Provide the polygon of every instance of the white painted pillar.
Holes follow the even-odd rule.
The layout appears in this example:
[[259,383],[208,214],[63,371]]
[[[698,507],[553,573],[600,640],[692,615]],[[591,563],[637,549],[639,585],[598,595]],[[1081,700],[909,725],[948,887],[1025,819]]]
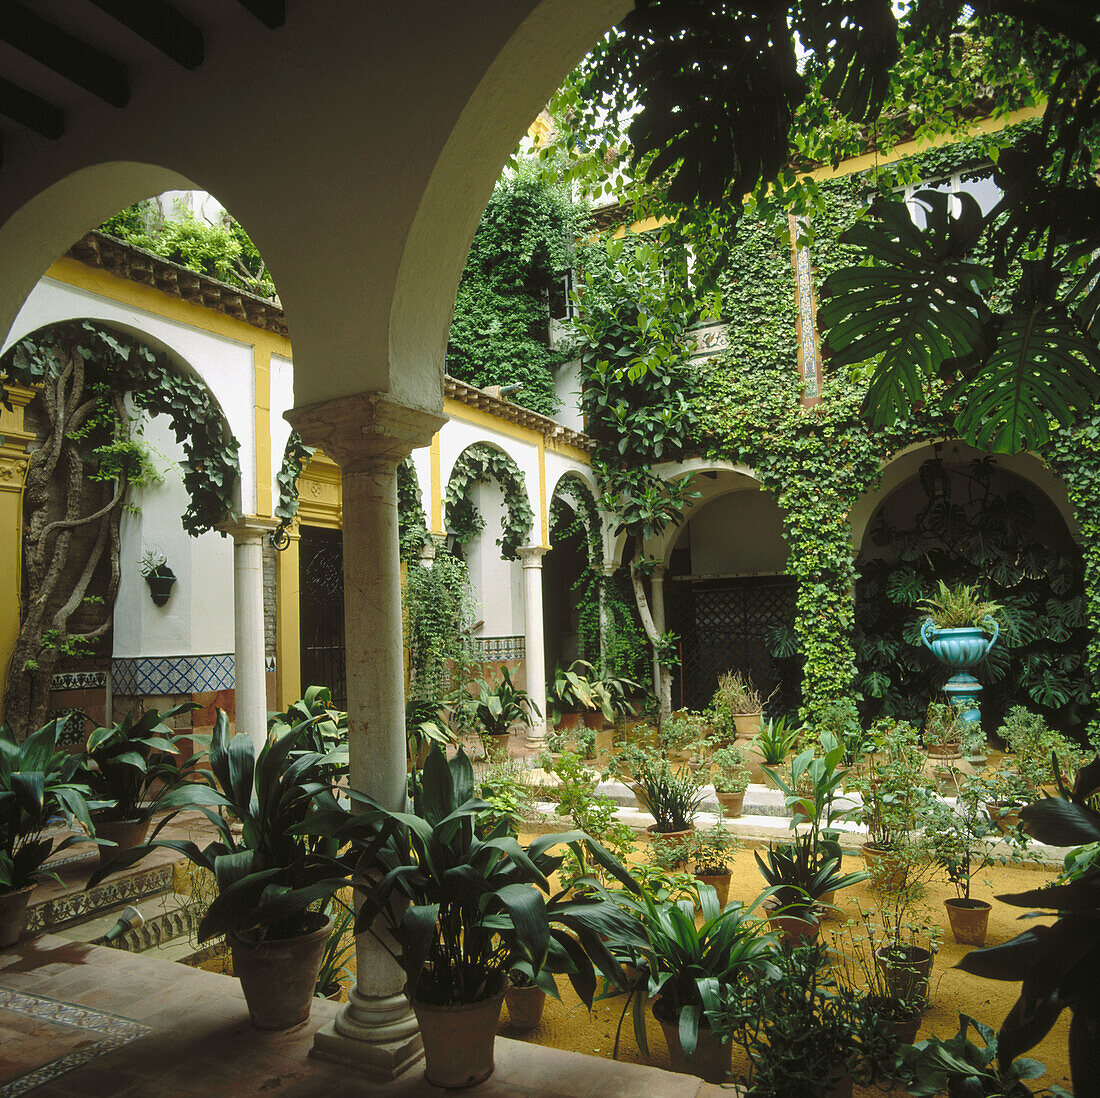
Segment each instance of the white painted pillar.
[[[651,578],[651,612],[655,629],[660,636],[666,632],[664,594],[663,586],[665,571],[664,566],[658,565],[654,568]],[[654,690],[658,697],[662,697],[662,678],[665,673],[654,655],[653,668]]]
[[548,549],[541,546],[526,546],[518,549],[523,564],[526,688],[534,708],[530,712],[531,723],[527,733],[526,742],[529,747],[540,748],[544,745],[547,733],[546,696],[546,678],[542,576],[542,559]]
[[234,659],[236,731],[248,733],[257,753],[267,738],[267,710],[263,589],[263,537],[277,525],[276,520],[246,515],[236,523],[222,525],[222,529],[234,539]]
[[[341,467],[345,596],[345,636],[351,785],[392,809],[403,808],[406,800],[406,751],[396,467],[415,447],[427,445],[444,421],[440,416],[394,402],[385,393],[366,393],[288,412],[286,416],[307,443],[318,446]],[[375,1081],[392,1080],[422,1057],[422,1046],[416,1020],[403,991],[405,980],[402,970],[369,932],[356,938],[356,981],[345,1007],[317,1033],[311,1054],[353,1067],[360,1075]]]

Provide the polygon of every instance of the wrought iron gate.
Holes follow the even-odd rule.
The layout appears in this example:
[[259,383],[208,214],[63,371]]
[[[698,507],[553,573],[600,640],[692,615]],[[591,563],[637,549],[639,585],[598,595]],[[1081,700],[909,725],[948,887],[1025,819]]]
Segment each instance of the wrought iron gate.
[[321,685],[330,687],[334,704],[340,708],[346,708],[346,691],[343,560],[342,535],[339,531],[302,526],[300,545],[300,630],[302,686]]
[[798,659],[775,659],[764,640],[769,629],[776,625],[793,625],[796,605],[796,581],[789,577],[777,577],[692,581],[666,581],[667,625],[681,637],[682,666],[673,673],[673,701],[676,706],[699,710],[709,704],[716,688],[718,675],[730,669],[746,673],[764,696],[777,691],[768,709],[770,716],[793,711],[800,705],[800,668]]

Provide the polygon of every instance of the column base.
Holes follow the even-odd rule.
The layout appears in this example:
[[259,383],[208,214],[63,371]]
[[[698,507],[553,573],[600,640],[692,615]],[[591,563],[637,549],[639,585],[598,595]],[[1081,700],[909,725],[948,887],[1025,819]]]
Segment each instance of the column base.
[[349,1002],[334,1019],[317,1031],[309,1056],[353,1068],[364,1081],[391,1082],[423,1059],[423,1047],[417,1023],[406,998],[402,995],[378,999],[364,997],[353,987],[349,996]]
[[547,726],[544,720],[528,726],[524,741],[526,749],[540,750],[546,746],[547,732]]

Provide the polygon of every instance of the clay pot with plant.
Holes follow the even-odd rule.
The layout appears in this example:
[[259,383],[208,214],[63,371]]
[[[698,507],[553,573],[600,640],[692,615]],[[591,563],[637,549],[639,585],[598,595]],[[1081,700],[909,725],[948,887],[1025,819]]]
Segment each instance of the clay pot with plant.
[[476,798],[473,767],[462,749],[450,760],[433,748],[413,792],[413,812],[393,812],[360,793],[348,794],[357,811],[338,806],[320,816],[316,825],[348,852],[343,858],[360,884],[361,903],[356,924],[357,933],[372,932],[402,968],[424,1042],[427,1081],[441,1087],[472,1087],[493,1073],[496,1030],[509,972],[518,971],[548,993],[557,995],[554,974],[567,974],[590,1009],[598,970],[615,987],[625,986],[621,966],[604,941],[620,941],[628,951],[645,945],[634,920],[590,879],[574,882],[573,888],[556,892],[549,881],[564,859],[558,848],[570,848],[580,861],[596,863],[626,887],[637,887],[621,864],[601,845],[580,831],[540,836],[524,849],[509,832],[506,820],[483,838],[475,824],[485,804]]
[[674,769],[664,757],[648,756],[642,762],[634,776],[637,788],[635,794],[644,810],[653,816],[655,823],[648,829],[651,834],[663,836],[669,841],[685,838],[694,828],[694,818],[703,799],[703,786],[700,772],[694,767],[684,766]]
[[528,1032],[537,1028],[541,1024],[546,998],[546,991],[536,983],[535,979],[519,969],[511,969],[508,974],[508,981],[505,992],[505,1002],[507,1007],[510,1027],[520,1032]]
[[[45,867],[48,858],[94,834],[88,788],[80,773],[80,756],[60,749],[59,742],[66,718],[58,718],[17,742],[7,724],[0,724],[0,950],[17,943],[24,927],[28,903],[39,879],[60,879]],[[63,837],[47,833],[56,815],[61,814],[72,833]]]
[[750,779],[750,772],[746,765],[743,751],[737,745],[718,747],[710,757],[711,779],[723,816],[733,819],[738,818],[742,815],[744,798]]
[[991,903],[971,896],[972,880],[992,864],[1017,864],[1024,860],[1028,843],[1027,837],[1018,830],[1006,835],[1008,853],[1000,852],[1006,844],[995,842],[1001,837],[983,809],[981,784],[973,783],[961,792],[954,808],[942,801],[929,802],[924,812],[923,827],[932,851],[940,867],[955,890],[956,897],[944,901],[955,942],[979,947],[985,944]]
[[769,783],[778,788],[774,778],[796,746],[802,729],[791,725],[785,718],[776,718],[766,722],[753,742],[753,751],[759,759],[761,768],[765,777]]
[[[734,855],[742,848],[739,840],[730,833],[719,816],[712,827],[702,831],[696,829],[681,843],[673,845],[667,857],[659,856],[653,860],[664,869],[675,869],[677,865],[684,865],[700,883],[714,887],[720,905],[724,906],[728,902]],[[665,845],[665,841],[659,838],[652,843],[654,852]]]
[[716,732],[724,742],[732,742],[734,738],[748,740],[754,738],[760,731],[764,707],[767,701],[756,688],[748,676],[736,670],[722,673],[718,678],[717,687],[712,699],[710,709]]
[[[219,891],[197,928],[200,942],[224,934],[232,950],[234,971],[240,980],[253,1025],[261,1029],[287,1029],[307,1019],[333,923],[323,908],[338,890],[351,884],[349,870],[336,860],[337,841],[303,830],[316,819],[317,805],[335,808],[327,755],[307,749],[313,721],[307,721],[283,733],[270,735],[257,753],[248,735],[231,736],[225,712],[217,710],[210,742],[209,765],[218,787],[188,781],[165,796],[160,805],[174,809],[161,819],[148,842],[118,854],[92,874],[88,887],[160,848],[175,850],[212,875]],[[157,836],[180,810],[199,807],[217,830],[217,838],[203,847]]]
[[142,556],[139,568],[150,589],[151,599],[156,606],[163,607],[168,601],[173,587],[178,578],[167,563],[166,557],[162,552],[155,550],[147,550]]

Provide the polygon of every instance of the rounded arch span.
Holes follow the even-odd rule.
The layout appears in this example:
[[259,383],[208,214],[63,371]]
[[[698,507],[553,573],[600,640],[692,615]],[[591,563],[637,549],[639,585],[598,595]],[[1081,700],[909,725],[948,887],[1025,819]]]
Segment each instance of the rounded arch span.
[[561,498],[576,511],[578,507],[585,512],[583,517],[591,535],[596,535],[590,545],[590,563],[598,572],[602,570],[607,554],[607,527],[601,516],[594,487],[594,478],[586,476],[579,470],[566,470],[557,480],[550,495],[551,509],[555,500]]
[[479,441],[469,445],[461,452],[450,471],[444,492],[445,525],[449,533],[455,534],[460,542],[466,543],[485,529],[485,521],[470,493],[475,486],[495,481],[502,489],[505,507],[502,519],[501,556],[507,560],[518,559],[518,548],[529,541],[536,522],[522,471],[512,457],[503,449],[490,442]]
[[[209,403],[211,415],[180,411],[181,421],[191,415],[196,426],[205,430],[207,419],[212,427],[220,427],[220,441],[226,443],[239,442],[236,452],[237,474],[231,487],[231,510],[236,513],[243,511],[242,492],[242,470],[250,464],[254,469],[254,460],[242,453],[237,433],[218,396],[202,372],[174,346],[155,335],[134,325],[94,315],[82,316],[63,316],[24,332],[3,348],[0,363],[9,357],[23,340],[40,342],[52,332],[62,333],[86,322],[98,331],[120,336],[139,347],[144,346],[162,362],[166,362],[173,372],[197,385]],[[140,405],[152,418],[173,414],[153,399]],[[192,480],[203,493],[199,477]]]
[[43,274],[76,241],[119,211],[143,199],[174,189],[195,189],[196,185],[178,172],[150,163],[113,161],[94,164],[74,171],[27,200],[0,228],[0,252],[6,259],[0,266],[0,334],[9,335],[18,313]]
[[867,532],[876,513],[889,496],[906,482],[917,476],[923,463],[938,456],[948,464],[962,464],[979,457],[992,457],[1000,468],[1027,481],[1042,493],[1058,511],[1072,537],[1079,541],[1079,525],[1063,481],[1036,455],[1028,453],[990,455],[956,440],[933,439],[912,444],[898,451],[884,462],[879,483],[875,490],[863,494],[852,508],[850,514],[854,555],[858,556],[863,550]]

